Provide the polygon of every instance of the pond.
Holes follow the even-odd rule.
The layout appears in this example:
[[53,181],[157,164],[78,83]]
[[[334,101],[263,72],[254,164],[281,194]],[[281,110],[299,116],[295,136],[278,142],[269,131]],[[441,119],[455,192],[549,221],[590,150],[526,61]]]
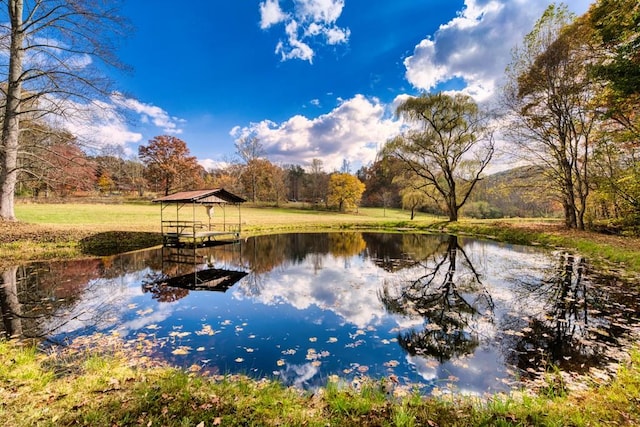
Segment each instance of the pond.
[[118,336],[126,342],[143,342],[149,355],[182,367],[211,374],[244,374],[258,378],[276,378],[287,384],[313,390],[331,380],[357,381],[363,376],[388,379],[394,384],[418,387],[423,393],[452,392],[479,394],[507,391],[521,380],[536,378],[553,364],[574,376],[595,370],[606,373],[624,353],[628,341],[638,339],[640,304],[637,283],[627,282],[614,271],[597,271],[584,257],[565,251],[551,251],[447,235],[355,232],[297,233],[252,237],[238,243],[198,249],[157,248],[98,259],[28,264],[3,270],[0,297],[5,334],[44,338],[47,346],[65,345],[95,333]]

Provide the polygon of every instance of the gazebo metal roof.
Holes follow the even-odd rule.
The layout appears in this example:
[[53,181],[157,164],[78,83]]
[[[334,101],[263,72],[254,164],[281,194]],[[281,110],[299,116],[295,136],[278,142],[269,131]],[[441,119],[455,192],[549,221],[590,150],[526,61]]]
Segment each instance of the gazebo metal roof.
[[183,203],[212,204],[221,204],[225,203],[234,204],[239,204],[245,202],[246,200],[222,188],[218,188],[216,189],[185,191],[179,192],[153,200],[153,202],[160,203]]

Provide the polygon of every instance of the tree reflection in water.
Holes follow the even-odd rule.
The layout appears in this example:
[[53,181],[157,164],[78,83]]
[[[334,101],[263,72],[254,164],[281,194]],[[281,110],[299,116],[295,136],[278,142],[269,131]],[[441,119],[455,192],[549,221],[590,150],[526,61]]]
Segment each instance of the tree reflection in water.
[[547,271],[542,280],[519,281],[519,286],[513,288],[520,301],[537,302],[539,308],[532,312],[530,304],[526,317],[513,316],[504,318],[503,330],[506,336],[504,341],[511,350],[507,352],[507,362],[518,367],[524,377],[535,376],[552,365],[575,372],[587,371],[591,366],[604,365],[616,357],[610,351],[619,346],[621,337],[626,336],[638,320],[630,307],[638,307],[638,295],[631,289],[624,290],[630,285],[621,283],[616,275],[595,271],[583,257],[566,252],[559,252],[557,256],[556,267]]
[[448,236],[447,240],[441,242],[430,255],[418,262],[423,268],[423,274],[416,278],[401,280],[393,291],[387,282],[380,293],[380,299],[389,312],[401,314],[411,317],[420,316],[425,320],[425,328],[419,331],[413,329],[398,336],[399,344],[411,355],[430,356],[441,362],[467,354],[471,354],[480,343],[478,335],[478,323],[481,316],[485,321],[492,321],[493,302],[482,282],[481,276],[474,266],[464,250],[459,244],[457,236]]
[[0,275],[0,309],[3,321],[3,335],[8,337],[37,338],[44,338],[71,323],[76,322],[99,325],[112,316],[118,306],[113,304],[113,300],[100,295],[88,309],[76,310],[85,296],[101,290],[103,282],[111,278],[117,278],[128,272],[135,273],[148,265],[159,265],[159,259],[152,250],[145,253],[135,253],[109,258],[60,261],[52,263],[38,262],[3,269]]

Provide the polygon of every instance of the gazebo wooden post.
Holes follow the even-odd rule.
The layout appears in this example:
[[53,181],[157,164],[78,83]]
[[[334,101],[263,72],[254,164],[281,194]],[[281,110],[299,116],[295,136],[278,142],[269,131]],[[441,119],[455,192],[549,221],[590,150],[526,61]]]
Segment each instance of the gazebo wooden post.
[[223,215],[223,230],[227,231],[226,222],[226,209],[224,205],[222,205]]

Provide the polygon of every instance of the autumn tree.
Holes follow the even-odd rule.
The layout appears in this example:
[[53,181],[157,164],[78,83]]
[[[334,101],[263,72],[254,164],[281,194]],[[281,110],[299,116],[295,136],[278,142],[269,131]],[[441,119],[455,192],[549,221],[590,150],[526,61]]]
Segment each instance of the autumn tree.
[[343,211],[358,207],[362,196],[365,190],[365,186],[356,176],[346,173],[335,173],[330,176],[328,190],[328,205],[337,207],[339,211]]
[[637,112],[640,105],[640,52],[638,48],[640,41],[640,4],[633,0],[600,0],[592,5],[587,13],[578,19],[577,24],[592,30],[594,43],[598,44],[601,49],[591,72],[603,81],[603,86],[595,96],[603,115],[604,122],[599,130],[597,146],[594,153],[595,167],[593,181],[595,189],[594,199],[594,212],[596,217],[622,219],[625,223],[636,224],[640,223],[640,153],[640,116]]
[[420,186],[411,181],[416,177],[411,177],[409,173],[408,176],[398,175],[394,180],[394,184],[401,189],[399,190],[403,209],[410,209],[410,219],[413,220],[416,214],[416,211],[429,204],[430,198],[426,195],[424,190],[420,188]]
[[264,149],[259,139],[254,136],[243,135],[235,141],[236,154],[239,156],[245,167],[243,171],[243,181],[247,182],[249,186],[245,186],[247,191],[246,193],[254,204],[257,200],[258,186],[258,179],[260,172],[260,167],[261,163],[257,161],[262,158],[264,154]]
[[92,158],[97,165],[96,175],[98,176],[100,189],[119,192],[134,192],[142,196],[147,186],[147,182],[144,178],[144,165],[136,158],[126,158],[125,152],[121,148],[109,147],[102,150],[101,154]]
[[309,186],[306,194],[306,198],[310,199],[313,204],[317,204],[324,200],[325,204],[327,201],[327,194],[329,182],[328,174],[324,170],[323,160],[317,158],[313,158],[308,170],[309,178]]
[[304,169],[299,165],[289,165],[285,168],[286,176],[286,182],[288,185],[288,198],[295,201],[301,199],[301,191],[303,187],[305,179],[306,173]]
[[592,60],[592,52],[587,44],[583,27],[570,27],[573,17],[564,5],[560,7],[552,5],[545,12],[524,40],[523,46],[514,50],[513,59],[507,70],[508,83],[505,89],[505,102],[512,114],[513,123],[510,127],[510,135],[518,146],[518,151],[535,164],[542,165],[549,174],[549,179],[555,182],[564,209],[565,225],[569,228],[584,229],[584,219],[590,187],[589,163],[591,159],[594,132],[599,115],[593,99],[597,89],[589,72],[589,65]]
[[244,170],[241,176],[241,180],[244,189],[243,194],[250,194],[255,201],[274,202],[276,205],[286,197],[285,173],[279,166],[275,165],[266,159],[258,158],[250,160],[244,167]]
[[174,136],[155,136],[146,146],[142,145],[139,148],[139,157],[146,167],[145,175],[148,181],[155,184],[165,196],[177,190],[188,189],[197,189],[202,187],[204,170],[197,162],[196,157],[192,156],[185,142]]
[[594,30],[598,41],[606,52],[605,59],[594,67],[597,74],[609,82],[611,91],[623,98],[640,94],[640,54],[639,50],[640,40],[640,4],[635,0],[599,0],[592,5],[587,13],[580,19]]
[[355,175],[365,184],[366,189],[362,199],[362,206],[400,207],[401,203],[400,187],[394,182],[394,178],[400,174],[402,170],[402,164],[397,159],[390,157],[381,157],[375,160],[371,165],[361,167]]
[[51,147],[45,152],[43,157],[45,166],[42,172],[42,177],[45,184],[61,197],[65,197],[77,191],[90,192],[94,190],[97,182],[95,174],[96,166],[77,145],[70,143],[61,143]]
[[83,104],[110,95],[109,81],[103,77],[101,70],[106,66],[120,66],[113,54],[115,41],[125,36],[126,29],[118,13],[117,2],[99,2],[88,0],[9,0],[0,2],[0,24],[4,40],[0,48],[7,64],[0,68],[1,79],[5,82],[0,86],[1,101],[2,129],[0,145],[0,220],[15,220],[14,207],[14,194],[20,171],[19,156],[22,142],[23,120],[26,116],[36,120],[46,115],[65,117],[79,114],[84,109]]
[[234,193],[239,194],[243,193],[243,188],[241,180],[243,166],[235,164],[232,164],[226,167],[210,170],[206,178],[208,188],[224,188]]
[[459,209],[465,204],[493,155],[494,151],[493,135],[487,124],[489,116],[481,112],[476,104],[469,96],[458,94],[453,96],[437,93],[408,99],[398,106],[397,114],[413,126],[397,137],[388,142],[384,149],[385,155],[394,157],[402,162],[407,181],[417,190],[421,191],[439,205],[448,215],[450,221],[457,221]]

